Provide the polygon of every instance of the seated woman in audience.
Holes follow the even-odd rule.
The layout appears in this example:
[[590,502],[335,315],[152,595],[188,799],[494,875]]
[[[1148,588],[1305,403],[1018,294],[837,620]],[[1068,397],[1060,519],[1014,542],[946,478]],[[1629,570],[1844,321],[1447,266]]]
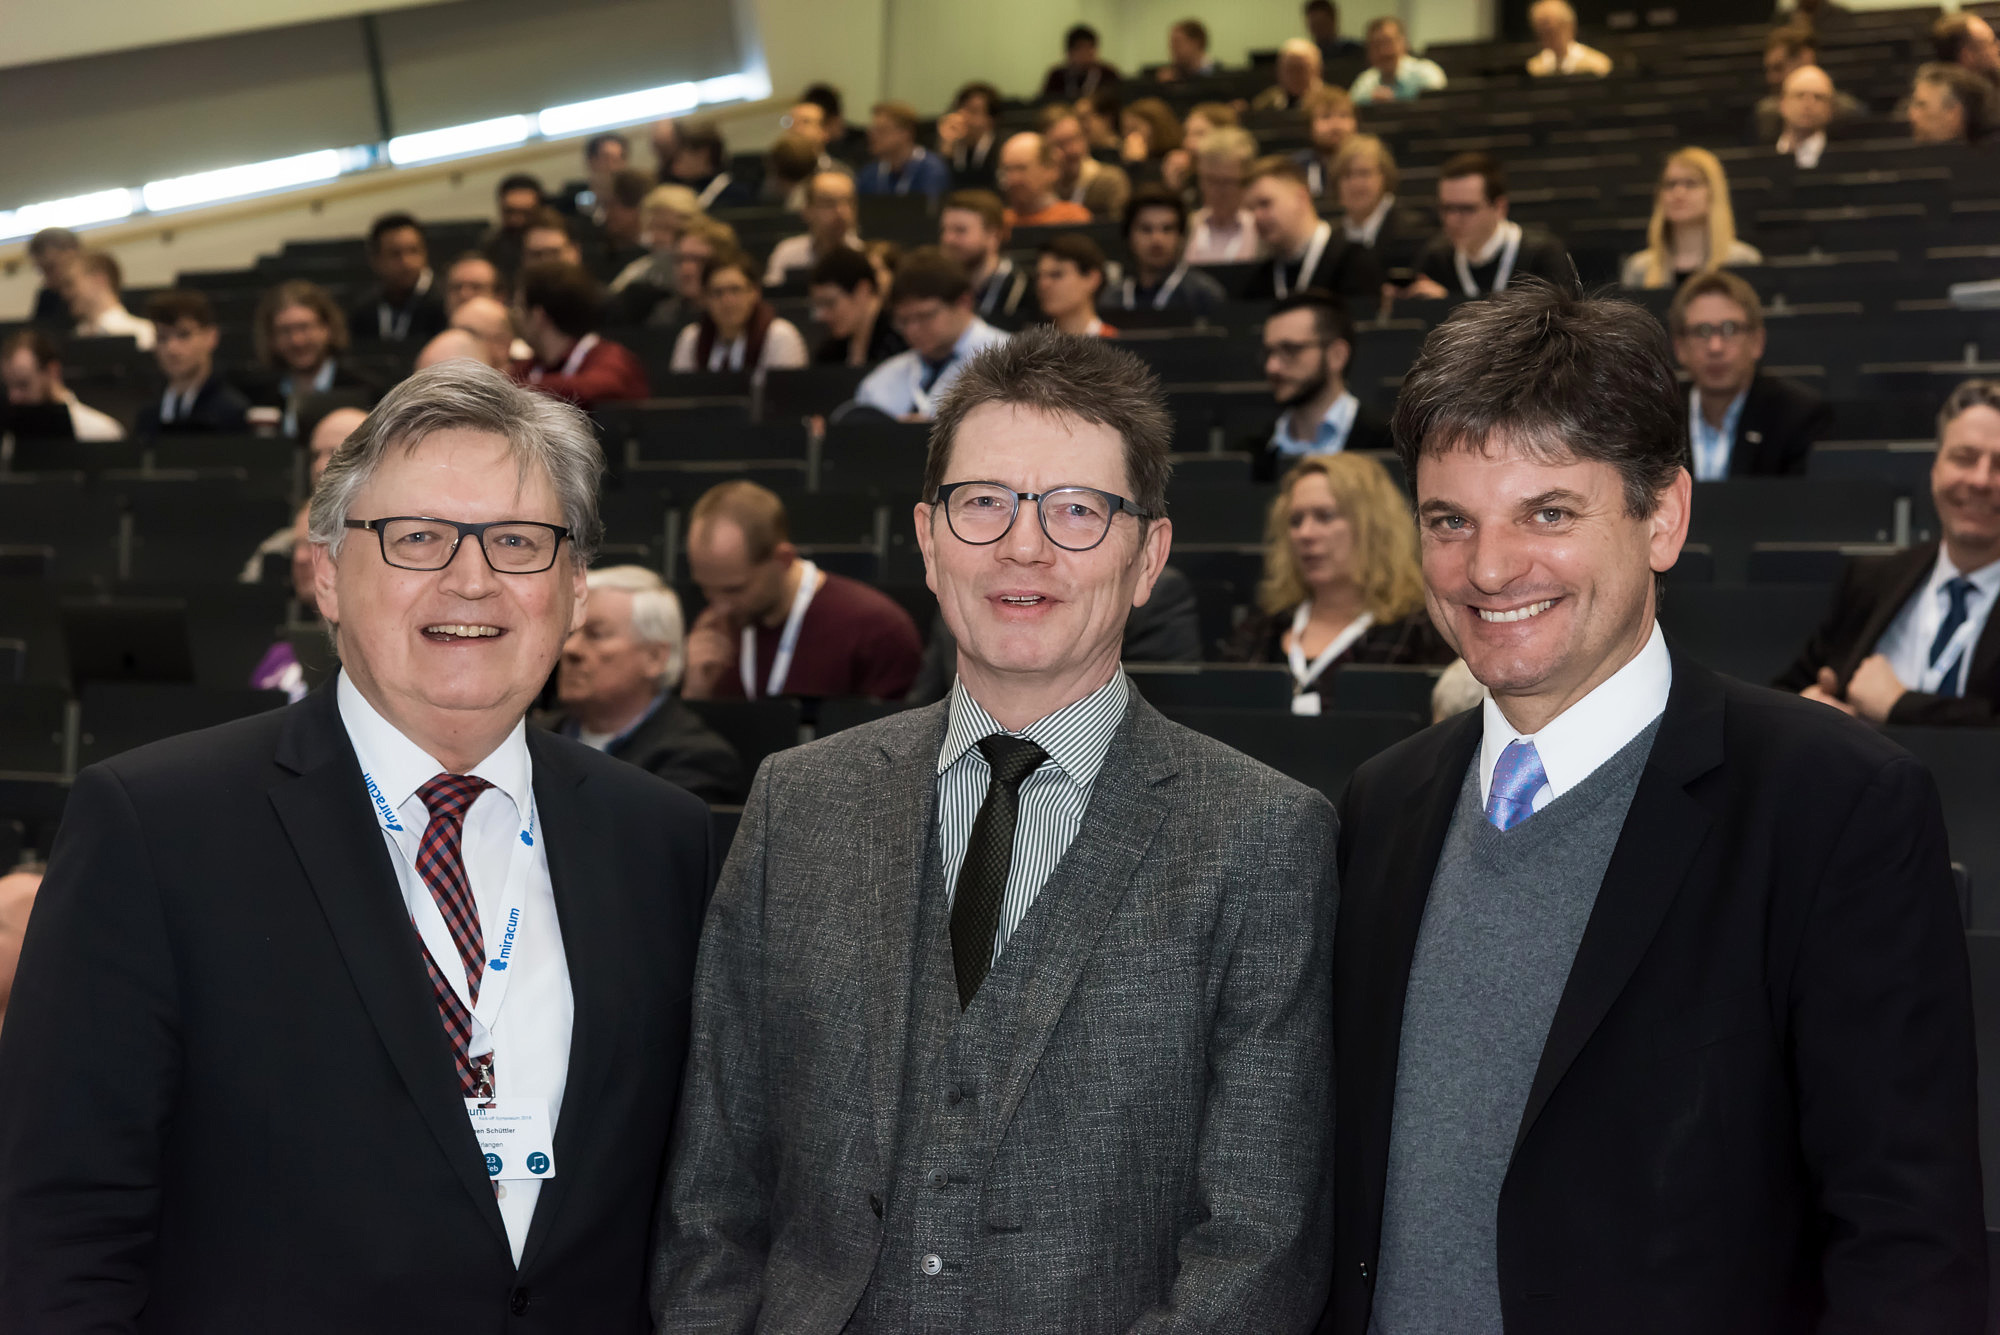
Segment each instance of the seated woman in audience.
[[1210,134],[1217,129],[1238,127],[1240,123],[1237,111],[1227,103],[1210,102],[1196,104],[1183,119],[1180,147],[1166,154],[1161,161],[1161,180],[1170,188],[1185,193],[1192,205],[1197,160]]
[[762,295],[761,273],[755,261],[741,252],[708,261],[703,273],[704,313],[699,320],[680,331],[669,365],[672,372],[712,371],[755,371],[804,367],[810,359],[802,336],[795,325],[779,316]]
[[1355,134],[1348,139],[1333,167],[1336,192],[1343,211],[1342,227],[1348,242],[1368,247],[1375,254],[1377,266],[1391,284],[1407,283],[1412,276],[1415,257],[1435,230],[1435,224],[1419,210],[1400,204],[1395,193],[1399,184],[1399,170],[1389,147],[1375,135]]
[[1323,84],[1304,99],[1301,110],[1308,126],[1310,145],[1292,155],[1305,172],[1310,192],[1315,200],[1327,200],[1336,197],[1334,165],[1346,143],[1357,132],[1358,122],[1353,100],[1345,90],[1329,84]]
[[1287,662],[1294,681],[1294,713],[1317,714],[1328,674],[1342,664],[1446,664],[1455,656],[1435,630],[1425,609],[1416,525],[1407,500],[1383,465],[1368,455],[1345,452],[1303,459],[1286,474],[1269,512],[1262,580],[1257,593],[1258,609],[1238,630],[1224,656],[1237,661]]
[[1225,127],[1209,134],[1197,160],[1197,178],[1202,204],[1189,218],[1189,238],[1184,258],[1193,265],[1251,262],[1260,257],[1260,245],[1253,218],[1243,203],[1250,168],[1257,156],[1257,141],[1240,127]]
[[260,410],[277,409],[280,433],[295,437],[298,433],[298,406],[307,396],[345,390],[372,403],[384,387],[373,377],[342,361],[350,343],[345,317],[327,290],[307,280],[289,280],[267,291],[257,311],[253,331],[257,359],[264,371],[263,378],[243,387],[252,404],[251,420],[254,427],[261,419]]
[[1906,113],[1915,143],[1983,142],[1994,120],[1995,89],[1964,66],[1932,62],[1922,65],[1916,73]]
[[1039,248],[1036,271],[1036,290],[1038,305],[1046,321],[1066,333],[1114,338],[1118,331],[1098,318],[1095,307],[1105,281],[1105,259],[1099,246],[1086,235],[1079,232],[1061,232],[1044,241]]
[[1727,174],[1720,161],[1707,149],[1692,146],[1675,152],[1667,160],[1658,183],[1646,248],[1626,258],[1620,279],[1625,287],[1656,289],[1677,286],[1689,276],[1718,268],[1762,264],[1761,252],[1737,238]]
[[1120,157],[1130,177],[1137,183],[1159,178],[1166,155],[1182,147],[1184,133],[1181,123],[1167,103],[1157,98],[1148,97],[1135,100],[1123,109],[1120,119],[1121,136]]

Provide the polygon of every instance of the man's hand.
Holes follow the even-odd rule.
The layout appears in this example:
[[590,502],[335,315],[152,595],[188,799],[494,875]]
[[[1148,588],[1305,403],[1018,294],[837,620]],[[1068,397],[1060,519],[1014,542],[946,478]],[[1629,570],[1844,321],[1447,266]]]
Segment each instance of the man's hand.
[[1378,102],[1386,102],[1396,100],[1396,92],[1393,86],[1379,82],[1372,94],[1372,100]]
[[1803,689],[1800,693],[1802,697],[1833,707],[1851,716],[1855,714],[1855,710],[1840,694],[1838,679],[1832,668],[1822,666],[1814,684]]
[[1847,699],[1859,716],[1877,724],[1885,724],[1890,713],[1907,690],[1883,655],[1876,654],[1864,659],[1847,685]]
[[937,131],[939,147],[942,152],[949,154],[968,141],[969,135],[964,114],[958,111],[951,111],[938,118]]
[[1420,275],[1403,289],[1402,295],[1406,298],[1436,300],[1446,299],[1450,294],[1443,286],[1426,275]]
[[737,665],[739,630],[714,605],[704,609],[688,633],[686,645],[686,663],[681,692],[686,699],[710,699],[726,673]]

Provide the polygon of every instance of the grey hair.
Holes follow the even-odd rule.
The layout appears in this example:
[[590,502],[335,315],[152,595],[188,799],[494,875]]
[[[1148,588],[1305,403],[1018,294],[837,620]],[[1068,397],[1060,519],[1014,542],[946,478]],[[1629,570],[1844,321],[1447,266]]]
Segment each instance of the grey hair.
[[628,592],[632,595],[631,622],[634,635],[644,643],[668,646],[668,661],[659,678],[660,688],[671,691],[679,685],[685,669],[685,625],[683,611],[677,594],[651,569],[635,565],[621,565],[592,570],[586,575],[588,588]]
[[599,541],[598,487],[605,462],[590,421],[577,407],[516,384],[485,364],[455,358],[416,372],[390,391],[336,450],[312,496],[308,538],[338,556],[352,504],[392,449],[411,451],[436,432],[460,429],[487,432],[505,437],[520,479],[537,467],[548,477],[561,507],[572,561],[587,567]]

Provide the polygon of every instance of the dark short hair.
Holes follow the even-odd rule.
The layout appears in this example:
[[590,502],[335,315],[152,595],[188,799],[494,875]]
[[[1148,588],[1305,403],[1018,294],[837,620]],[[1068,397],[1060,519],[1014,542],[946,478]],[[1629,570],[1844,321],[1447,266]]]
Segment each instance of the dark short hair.
[[816,82],[807,86],[801,95],[800,101],[818,105],[829,119],[842,117],[844,104],[842,95],[836,87],[827,82]]
[[82,253],[79,266],[82,271],[92,273],[104,279],[115,292],[123,288],[122,269],[118,261],[109,251],[88,247]]
[[629,157],[630,145],[624,135],[613,132],[604,132],[590,136],[586,142],[584,154],[586,161],[594,159],[602,147],[615,142]]
[[992,83],[982,80],[975,80],[962,85],[954,95],[951,105],[954,109],[960,108],[970,99],[976,97],[983,99],[986,103],[989,114],[996,112],[1003,98],[998,88]]
[[871,115],[883,117],[908,133],[915,133],[920,118],[917,110],[910,102],[892,99],[877,102],[871,108]]
[[531,214],[524,231],[539,230],[557,230],[574,239],[568,219],[560,212],[551,206],[543,205]]
[[1037,256],[1049,256],[1072,263],[1081,274],[1103,273],[1106,261],[1102,249],[1088,235],[1071,231],[1059,231],[1047,237],[1037,248]]
[[1976,143],[1984,139],[1991,125],[1993,94],[1993,86],[1983,78],[1960,65],[1928,61],[1917,69],[1913,82],[1934,84],[1945,89],[1962,111],[1965,141]]
[[521,272],[523,310],[541,309],[561,333],[577,339],[596,330],[599,320],[601,296],[597,282],[581,267],[557,261],[547,261],[529,265]]
[[201,290],[187,288],[175,288],[156,293],[147,301],[146,318],[161,328],[169,328],[186,320],[200,328],[214,328],[217,322],[211,301]]
[[1937,419],[1937,436],[1941,445],[1945,430],[1956,418],[1972,408],[1983,406],[2000,413],[2000,379],[1970,379],[1959,384],[1945,400]]
[[1795,22],[1778,26],[1768,34],[1765,45],[1765,52],[1780,48],[1789,59],[1806,52],[1817,52],[1816,36],[1810,26]]
[[795,130],[785,130],[774,140],[766,153],[767,178],[791,182],[807,181],[814,175],[819,161],[820,151],[814,140]]
[[1394,438],[1408,477],[1415,481],[1419,459],[1462,449],[1481,450],[1499,437],[1537,459],[1553,462],[1594,461],[1610,464],[1622,477],[1627,514],[1639,518],[1654,512],[1660,494],[1690,462],[1685,401],[1664,329],[1646,309],[1620,299],[1579,297],[1535,279],[1521,279],[1488,298],[1463,304],[1431,332],[1403,383],[1393,417]]
[[906,254],[896,266],[889,301],[891,308],[905,301],[935,298],[947,304],[955,303],[969,295],[972,289],[970,279],[964,267],[937,246],[921,246]]
[[1447,160],[1437,173],[1439,182],[1478,175],[1482,179],[1486,202],[1495,203],[1507,196],[1508,190],[1504,168],[1497,160],[1485,153],[1469,152],[1459,154]]
[[1266,320],[1301,310],[1311,312],[1315,333],[1321,340],[1329,342],[1336,340],[1344,342],[1352,349],[1357,345],[1357,337],[1354,324],[1343,299],[1322,289],[1309,288],[1281,300],[1274,305]]
[[1739,276],[1726,270],[1718,269],[1696,274],[1685,281],[1675,293],[1667,311],[1667,328],[1675,338],[1686,334],[1688,308],[1697,300],[1706,296],[1721,296],[1739,305],[1745,312],[1747,321],[1753,330],[1763,327],[1763,313],[1761,303],[1753,287]]
[[7,362],[23,350],[30,352],[38,369],[46,370],[49,366],[61,362],[61,351],[54,337],[45,331],[30,329],[17,331],[0,343],[0,363]]
[[1209,34],[1205,24],[1198,19],[1182,19],[1171,26],[1174,30],[1178,31],[1204,50],[1209,46]]
[[976,188],[954,191],[943,198],[940,211],[959,210],[973,212],[979,215],[989,231],[1003,234],[1005,230],[1005,205],[999,196],[990,190]]
[[1974,16],[1962,11],[1944,15],[1937,19],[1932,28],[1935,59],[1940,62],[1957,64],[1970,39],[1970,21]]
[[715,275],[725,271],[735,271],[747,279],[753,295],[761,293],[763,277],[762,267],[748,253],[741,250],[736,250],[714,254],[702,264],[702,286],[704,290]]
[[864,284],[875,286],[878,280],[874,265],[863,251],[845,246],[838,246],[817,261],[812,267],[808,280],[808,287],[830,285],[851,293]]
[[718,172],[722,169],[727,155],[723,137],[714,123],[707,120],[683,123],[679,131],[678,150],[683,151],[700,151],[708,154],[712,165]]
[[923,484],[923,501],[932,502],[945,478],[957,432],[974,409],[990,404],[1016,405],[1054,417],[1109,427],[1121,436],[1132,500],[1149,519],[1165,516],[1173,423],[1158,376],[1140,358],[1099,337],[1069,334],[1044,326],[1031,328],[975,354],[939,404],[931,430]]
[[520,190],[529,190],[534,192],[539,202],[546,199],[546,191],[537,177],[523,173],[515,173],[502,178],[495,189],[495,199],[502,199],[508,194]]
[[614,173],[610,183],[610,192],[614,201],[622,207],[636,209],[640,207],[646,195],[655,187],[656,183],[651,173],[642,168],[626,167]]
[[296,306],[312,310],[328,329],[330,353],[344,352],[349,347],[349,333],[343,312],[326,289],[308,280],[295,279],[285,281],[266,291],[258,306],[253,327],[255,349],[258,360],[268,367],[277,367],[278,361],[271,330],[280,311]]
[[1187,223],[1187,207],[1184,199],[1178,192],[1156,182],[1136,188],[1129,197],[1122,216],[1121,234],[1129,237],[1141,213],[1147,209],[1169,209],[1175,214],[1177,227],[1185,234]]
[[1317,12],[1324,12],[1337,15],[1337,9],[1331,0],[1308,0],[1303,7],[1303,12],[1308,15]]
[[366,248],[370,254],[378,252],[386,236],[391,232],[408,229],[417,231],[420,239],[424,239],[422,229],[415,217],[408,213],[399,211],[381,215],[372,222],[367,233]]
[[40,259],[53,251],[74,251],[82,248],[82,242],[75,232],[63,227],[48,227],[36,232],[28,242],[27,250],[31,259]]
[[1095,28],[1088,24],[1079,23],[1069,28],[1065,34],[1064,47],[1066,52],[1074,49],[1079,43],[1088,42],[1094,45],[1101,45],[1098,33]]

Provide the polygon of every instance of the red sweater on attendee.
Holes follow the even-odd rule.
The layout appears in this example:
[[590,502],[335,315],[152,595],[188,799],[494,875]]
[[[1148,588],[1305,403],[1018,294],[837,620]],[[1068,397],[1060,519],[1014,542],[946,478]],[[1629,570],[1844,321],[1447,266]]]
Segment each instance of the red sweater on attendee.
[[[781,694],[813,698],[856,697],[899,700],[907,693],[918,671],[923,651],[921,636],[906,610],[879,590],[847,577],[827,573],[802,618],[794,655]],[[759,625],[754,628],[756,696],[764,698],[783,627]],[[744,699],[740,661],[725,671],[713,691],[717,698]]]
[[535,363],[517,363],[514,373],[515,380],[588,409],[600,402],[649,398],[651,390],[643,367],[636,355],[618,343],[589,334],[579,344],[581,356],[574,350],[563,365],[547,369]]

